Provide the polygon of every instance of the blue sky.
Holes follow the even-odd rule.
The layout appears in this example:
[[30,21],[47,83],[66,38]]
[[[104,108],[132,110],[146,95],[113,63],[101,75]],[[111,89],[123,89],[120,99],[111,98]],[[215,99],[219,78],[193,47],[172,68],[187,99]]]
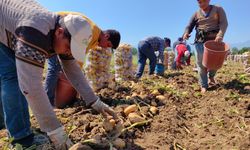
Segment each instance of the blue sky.
[[[131,44],[136,46],[139,41],[145,37],[153,35],[153,36],[168,37],[173,41],[183,34],[185,28],[191,16],[198,9],[197,0],[70,0],[39,0],[37,1],[51,11],[74,11],[83,13],[96,23],[100,27],[103,29],[113,28],[119,30],[122,35],[122,42]],[[229,43],[238,43],[250,40],[250,13],[249,8],[250,4],[250,0],[211,0],[211,4],[218,4],[224,8],[227,14],[229,23],[229,27],[224,40]],[[193,42],[193,37],[188,42]],[[194,31],[192,36],[194,37]]]

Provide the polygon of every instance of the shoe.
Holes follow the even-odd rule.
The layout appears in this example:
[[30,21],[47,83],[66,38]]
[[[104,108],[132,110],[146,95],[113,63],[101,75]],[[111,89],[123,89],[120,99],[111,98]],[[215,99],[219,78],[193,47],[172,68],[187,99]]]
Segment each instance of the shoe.
[[212,76],[210,79],[209,77],[209,81],[208,84],[212,86],[216,85],[216,82],[214,78]]
[[10,145],[11,148],[13,148],[17,146],[21,146],[22,148],[26,148],[40,146],[40,145],[49,144],[50,142],[49,138],[48,137],[48,136],[41,134],[36,134],[36,135],[32,133],[32,134],[24,138],[17,140],[12,141]]

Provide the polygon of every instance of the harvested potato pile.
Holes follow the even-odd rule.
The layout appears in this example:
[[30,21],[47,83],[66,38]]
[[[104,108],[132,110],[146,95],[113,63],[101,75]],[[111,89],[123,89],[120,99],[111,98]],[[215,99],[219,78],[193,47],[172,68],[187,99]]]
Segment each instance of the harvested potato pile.
[[108,86],[110,82],[111,78],[110,70],[110,66],[112,53],[110,49],[105,49],[98,47],[94,49],[89,51],[87,58],[87,60],[85,70],[86,75],[89,82],[94,91],[97,91],[103,88]]
[[115,51],[114,55],[115,63],[115,77],[116,81],[126,81],[132,78],[134,74],[132,60],[133,59],[132,54],[132,46],[127,44],[121,44]]
[[173,63],[174,63],[175,56],[174,51],[173,53],[172,51],[168,53],[168,68],[171,68]]
[[169,62],[167,61],[169,61],[168,58],[168,52],[166,51],[164,51],[164,63],[165,69],[168,69]]

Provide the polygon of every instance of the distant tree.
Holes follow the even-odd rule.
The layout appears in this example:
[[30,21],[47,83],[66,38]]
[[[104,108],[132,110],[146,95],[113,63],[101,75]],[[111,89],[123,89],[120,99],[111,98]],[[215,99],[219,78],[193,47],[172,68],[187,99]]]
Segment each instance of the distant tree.
[[135,55],[137,54],[137,50],[134,46],[132,49],[132,54]]
[[242,54],[246,52],[250,52],[250,47],[245,47],[241,49],[238,53],[238,54]]
[[234,55],[238,54],[238,50],[239,51],[237,47],[233,47],[235,48],[232,48],[231,53]]

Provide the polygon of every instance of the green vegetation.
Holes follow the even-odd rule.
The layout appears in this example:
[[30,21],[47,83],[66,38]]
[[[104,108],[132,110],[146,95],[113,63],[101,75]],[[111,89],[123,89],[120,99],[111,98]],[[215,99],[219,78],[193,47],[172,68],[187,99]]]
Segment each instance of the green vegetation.
[[239,54],[240,55],[246,52],[250,52],[250,47],[245,47],[241,49],[239,49],[235,47],[234,48],[233,47],[231,51],[233,55],[235,55]]

